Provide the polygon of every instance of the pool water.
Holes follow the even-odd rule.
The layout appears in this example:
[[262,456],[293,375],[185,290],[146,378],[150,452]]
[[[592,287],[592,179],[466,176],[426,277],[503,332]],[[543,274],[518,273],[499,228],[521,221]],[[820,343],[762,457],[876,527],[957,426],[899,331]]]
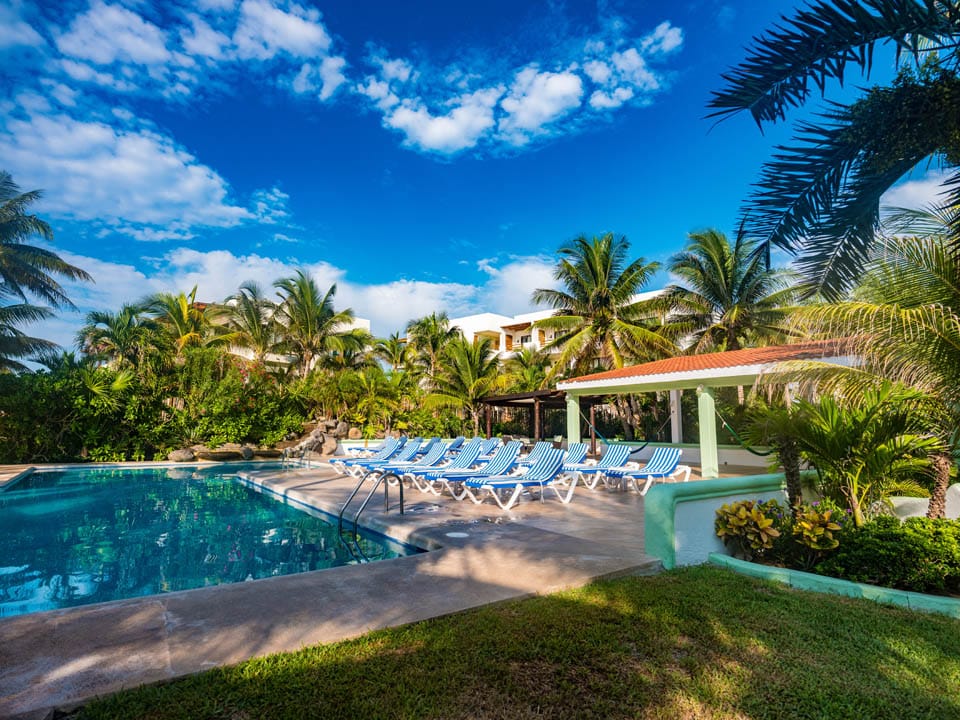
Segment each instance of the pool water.
[[[33,473],[0,492],[0,617],[323,569],[356,562],[356,555],[339,541],[336,524],[261,493],[238,481],[235,473],[245,467],[215,468],[74,469]],[[369,533],[358,538],[363,554],[371,560],[409,555],[417,550]]]

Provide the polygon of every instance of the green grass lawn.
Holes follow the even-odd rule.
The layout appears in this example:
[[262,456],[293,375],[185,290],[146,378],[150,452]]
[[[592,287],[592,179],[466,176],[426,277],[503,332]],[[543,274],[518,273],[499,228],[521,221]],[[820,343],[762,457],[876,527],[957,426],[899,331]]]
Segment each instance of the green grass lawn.
[[602,582],[574,591],[516,602],[371,634],[355,640],[250,661],[163,685],[124,692],[85,707],[82,718],[706,718],[960,718],[960,621],[857,601],[790,590],[713,568],[699,567],[648,577]]

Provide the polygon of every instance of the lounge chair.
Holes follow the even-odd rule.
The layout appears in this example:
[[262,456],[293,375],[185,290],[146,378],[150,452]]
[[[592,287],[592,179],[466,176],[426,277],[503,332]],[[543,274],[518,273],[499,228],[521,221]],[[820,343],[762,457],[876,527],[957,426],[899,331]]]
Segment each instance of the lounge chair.
[[584,443],[571,443],[568,447],[563,461],[565,466],[579,464],[585,462],[588,450],[588,446]]
[[547,449],[552,449],[552,443],[545,441],[537,441],[530,452],[530,453],[522,457],[518,461],[518,463],[521,467],[534,465],[544,454]]
[[[620,483],[629,482],[644,497],[654,482],[673,478],[683,474],[683,482],[688,482],[692,468],[688,466],[678,464],[683,450],[679,448],[656,447],[648,462],[641,467],[631,463],[623,467],[615,468],[609,468],[605,473],[605,484],[607,479],[616,480]],[[642,490],[639,485],[639,480],[646,480]]]
[[393,456],[387,459],[382,460],[370,459],[364,459],[353,461],[347,466],[346,473],[358,478],[370,472],[379,467],[398,462],[406,462],[415,460],[417,456],[419,448],[419,442],[409,441]]
[[501,438],[494,437],[484,440],[483,442],[481,454],[481,458],[491,458],[500,447],[504,444]]
[[448,455],[458,452],[465,442],[465,436],[456,436],[448,445],[446,451]]
[[594,489],[603,478],[607,469],[614,467],[623,467],[633,449],[626,445],[610,445],[598,462],[587,461],[583,463],[565,464],[563,470],[564,476],[578,480],[582,480],[588,488]]
[[[524,492],[532,488],[539,488],[542,502],[544,489],[551,487],[564,504],[569,503],[572,498],[575,483],[571,485],[565,496],[553,484],[554,480],[562,471],[565,452],[561,449],[551,448],[542,453],[541,458],[525,472],[519,475],[502,475],[474,478],[464,482],[464,495],[477,504],[482,503],[486,495],[490,495],[503,510],[507,511],[517,503]],[[513,491],[505,502],[500,495],[506,491]]]
[[384,447],[375,454],[369,457],[359,458],[337,459],[330,460],[329,464],[339,471],[342,475],[350,474],[350,469],[357,463],[369,460],[386,460],[396,455],[406,442],[406,437],[399,438],[388,438],[384,444]]
[[443,443],[436,443],[428,452],[418,459],[405,461],[388,462],[385,464],[377,466],[371,469],[371,478],[382,475],[393,474],[399,477],[405,470],[412,469],[420,469],[433,468],[444,461],[447,449],[447,445]]
[[449,464],[440,468],[434,467],[430,468],[412,467],[405,469],[401,476],[401,480],[405,480],[412,486],[424,492],[429,492],[439,496],[439,491],[426,476],[430,474],[442,471],[469,470],[476,464],[480,455],[482,440],[476,439],[464,445]]
[[463,470],[441,469],[427,474],[423,481],[428,482],[433,486],[440,485],[440,490],[434,494],[441,494],[444,489],[448,490],[454,499],[461,500],[465,495],[463,488],[463,483],[470,479],[496,476],[505,474],[514,468],[522,443],[518,441],[511,441],[500,448],[494,456],[481,467]]

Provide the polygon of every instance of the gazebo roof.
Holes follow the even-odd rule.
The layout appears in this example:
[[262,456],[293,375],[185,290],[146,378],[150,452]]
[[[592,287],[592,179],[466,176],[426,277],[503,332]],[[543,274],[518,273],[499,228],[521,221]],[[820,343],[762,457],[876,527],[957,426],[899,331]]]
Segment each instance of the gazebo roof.
[[676,357],[578,377],[558,383],[557,388],[573,393],[647,392],[657,390],[692,388],[702,385],[715,387],[752,384],[759,375],[770,370],[777,363],[793,360],[818,360],[846,365],[852,364],[852,358],[842,353],[840,342],[827,340]]

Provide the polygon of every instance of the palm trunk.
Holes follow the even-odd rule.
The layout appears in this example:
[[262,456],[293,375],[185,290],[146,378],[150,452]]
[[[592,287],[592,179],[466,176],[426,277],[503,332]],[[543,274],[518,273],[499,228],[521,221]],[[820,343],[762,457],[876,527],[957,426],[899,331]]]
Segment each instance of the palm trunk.
[[950,475],[951,463],[950,456],[944,453],[937,453],[931,457],[931,463],[934,473],[934,487],[929,502],[927,517],[933,519],[944,518],[946,505],[946,494],[950,481]]
[[784,469],[788,498],[791,507],[791,511],[794,515],[796,509],[803,503],[800,470],[800,459],[796,441],[791,438],[783,441],[777,448],[777,453]]

